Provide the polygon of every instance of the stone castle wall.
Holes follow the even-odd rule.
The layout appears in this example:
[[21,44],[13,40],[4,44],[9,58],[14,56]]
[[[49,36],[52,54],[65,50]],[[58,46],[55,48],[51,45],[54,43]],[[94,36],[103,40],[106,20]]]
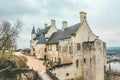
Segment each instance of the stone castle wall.
[[105,80],[120,80],[120,73],[116,72],[106,72],[105,75]]

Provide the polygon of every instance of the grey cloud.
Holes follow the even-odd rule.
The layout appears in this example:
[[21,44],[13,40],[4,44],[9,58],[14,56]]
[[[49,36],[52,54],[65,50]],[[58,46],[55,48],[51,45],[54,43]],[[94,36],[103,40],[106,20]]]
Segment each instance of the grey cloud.
[[19,15],[32,14],[30,15],[35,14],[37,14],[41,12],[37,9],[39,8],[34,8],[30,6],[31,5],[25,2],[27,0],[0,0],[0,15],[3,16],[10,16]]
[[[48,10],[47,16],[54,17],[52,16],[56,17],[54,16],[61,17],[65,14],[68,13],[69,13],[69,14],[74,11],[77,10],[78,12],[84,9],[83,8],[85,8],[85,9],[89,7],[88,6],[84,4],[83,5],[81,0],[81,3],[79,3],[76,1],[74,1],[74,3],[70,0],[48,0],[47,3],[48,4],[44,6],[44,8],[47,12]],[[64,13],[63,11],[64,9]]]

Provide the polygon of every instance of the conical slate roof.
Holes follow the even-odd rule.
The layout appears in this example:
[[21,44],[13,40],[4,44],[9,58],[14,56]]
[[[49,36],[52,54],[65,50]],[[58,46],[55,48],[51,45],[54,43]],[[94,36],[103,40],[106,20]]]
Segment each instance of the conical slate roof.
[[37,43],[38,44],[46,44],[46,40],[44,34],[43,36],[42,32]]
[[33,25],[32,33],[30,34],[35,34],[35,29]]

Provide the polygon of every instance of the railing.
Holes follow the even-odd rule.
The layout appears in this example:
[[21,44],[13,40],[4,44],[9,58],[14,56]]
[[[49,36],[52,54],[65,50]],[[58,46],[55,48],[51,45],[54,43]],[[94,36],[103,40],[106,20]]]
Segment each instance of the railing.
[[46,73],[49,75],[52,80],[59,80],[56,76],[51,73],[48,69],[46,69]]

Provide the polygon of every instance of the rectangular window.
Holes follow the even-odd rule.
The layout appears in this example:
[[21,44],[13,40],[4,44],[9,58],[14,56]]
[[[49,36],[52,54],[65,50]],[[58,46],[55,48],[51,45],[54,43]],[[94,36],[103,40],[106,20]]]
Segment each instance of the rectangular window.
[[86,59],[84,57],[84,63],[86,63]]
[[33,48],[33,51],[35,51],[35,48]]
[[58,49],[58,45],[56,45],[56,51],[60,50]]
[[46,49],[45,47],[45,52],[47,52]]
[[50,51],[52,51],[52,45],[50,45]]
[[61,46],[59,46],[59,52],[61,52]]
[[47,45],[47,51],[49,51],[49,45]]
[[72,53],[72,50],[70,45],[69,48],[69,53]]
[[81,46],[80,43],[77,43],[77,51],[81,50]]
[[76,68],[80,67],[79,66],[79,60],[76,60]]

